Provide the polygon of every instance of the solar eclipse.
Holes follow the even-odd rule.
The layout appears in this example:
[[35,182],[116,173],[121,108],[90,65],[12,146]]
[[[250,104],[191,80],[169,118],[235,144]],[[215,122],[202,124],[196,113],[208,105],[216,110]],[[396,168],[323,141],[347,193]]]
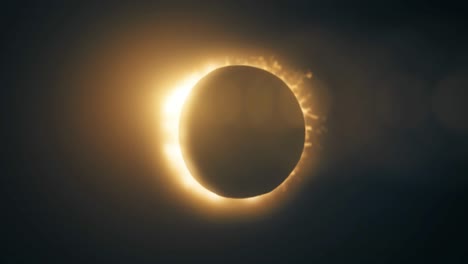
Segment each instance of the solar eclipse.
[[295,178],[300,178],[308,158],[308,152],[311,146],[311,121],[318,118],[311,111],[308,99],[310,95],[304,88],[304,80],[312,77],[312,73],[301,73],[287,69],[274,59],[269,60],[261,57],[247,59],[227,60],[223,63],[212,65],[186,79],[174,88],[164,102],[163,116],[165,140],[163,151],[181,188],[190,197],[219,208],[229,208],[235,211],[245,209],[259,204],[270,205],[291,191],[289,187]]

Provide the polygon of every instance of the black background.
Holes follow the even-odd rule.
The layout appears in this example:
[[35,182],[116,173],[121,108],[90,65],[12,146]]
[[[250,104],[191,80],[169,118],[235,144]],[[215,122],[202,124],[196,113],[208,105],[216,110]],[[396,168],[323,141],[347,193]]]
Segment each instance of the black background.
[[[462,5],[449,3],[381,1],[367,2],[311,1],[299,3],[284,3],[241,1],[206,3],[140,3],[104,4],[39,1],[35,3],[19,2],[2,5],[2,103],[4,154],[2,230],[2,263],[177,263],[231,262],[236,263],[281,262],[292,263],[413,263],[417,261],[466,263],[467,141],[466,109],[468,64],[466,9]],[[174,198],[175,190],[164,182],[168,174],[164,159],[154,155],[154,131],[150,124],[153,117],[139,107],[152,89],[142,84],[151,78],[158,80],[177,70],[183,62],[203,60],[208,55],[225,49],[242,49],[274,54],[301,69],[309,69],[327,86],[323,114],[327,116],[327,132],[321,139],[320,161],[311,173],[311,179],[291,201],[277,211],[259,218],[237,220],[205,218],[184,207],[184,197]]]

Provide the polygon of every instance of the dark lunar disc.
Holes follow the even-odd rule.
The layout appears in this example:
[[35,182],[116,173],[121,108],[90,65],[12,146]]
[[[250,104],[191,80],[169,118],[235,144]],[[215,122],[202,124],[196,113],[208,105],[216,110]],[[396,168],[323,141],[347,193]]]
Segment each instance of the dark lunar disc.
[[249,66],[227,66],[213,71],[200,80],[193,89],[183,107],[180,126],[180,137],[183,155],[188,167],[192,174],[205,188],[222,196],[237,198],[251,197],[270,192],[283,182],[294,168],[299,160],[304,145],[305,131],[303,115],[299,104],[293,93],[283,81],[269,72]]

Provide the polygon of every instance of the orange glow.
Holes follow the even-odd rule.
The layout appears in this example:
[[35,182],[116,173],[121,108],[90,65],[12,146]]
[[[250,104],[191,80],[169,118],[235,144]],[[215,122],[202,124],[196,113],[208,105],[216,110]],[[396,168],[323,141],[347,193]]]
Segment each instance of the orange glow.
[[[174,173],[173,175],[180,186],[189,196],[191,200],[195,200],[221,208],[227,208],[232,211],[259,205],[266,205],[266,202],[277,198],[281,193],[285,193],[292,178],[297,177],[303,169],[306,162],[308,150],[312,145],[311,138],[312,129],[311,120],[318,118],[311,113],[311,109],[307,106],[308,102],[309,93],[304,90],[304,79],[310,79],[313,73],[298,73],[289,71],[276,60],[267,60],[261,57],[247,59],[225,60],[224,62],[210,65],[201,69],[201,70],[182,79],[180,83],[170,90],[170,93],[164,101],[162,113],[164,140],[163,151],[166,158]],[[182,151],[179,139],[179,128],[180,118],[184,102],[197,82],[212,71],[218,68],[231,65],[242,65],[254,67],[265,70],[275,75],[284,81],[292,91],[296,97],[301,107],[305,122],[305,142],[301,157],[297,165],[283,183],[271,192],[254,197],[244,198],[228,198],[218,195],[202,186],[191,174],[182,155]]]

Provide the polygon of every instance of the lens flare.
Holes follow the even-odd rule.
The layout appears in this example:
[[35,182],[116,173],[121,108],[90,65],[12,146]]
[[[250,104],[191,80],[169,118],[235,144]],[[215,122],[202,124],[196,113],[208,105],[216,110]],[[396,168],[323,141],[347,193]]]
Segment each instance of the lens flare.
[[[227,59],[220,63],[212,64],[185,78],[170,91],[169,95],[165,98],[162,113],[164,141],[163,151],[168,163],[172,168],[174,176],[179,185],[190,195],[191,200],[203,201],[215,206],[220,206],[234,210],[251,207],[251,206],[261,204],[266,205],[267,201],[276,200],[282,193],[286,193],[286,191],[293,180],[300,177],[309,156],[309,150],[312,145],[311,138],[311,134],[313,130],[312,121],[319,118],[312,113],[309,103],[310,92],[305,89],[304,80],[312,78],[312,72],[300,73],[289,70],[273,58],[269,59],[262,57],[252,57],[248,59]],[[270,72],[285,82],[292,91],[298,101],[304,116],[305,126],[305,141],[299,162],[284,182],[272,191],[268,193],[248,198],[229,198],[220,196],[201,185],[191,174],[182,155],[182,147],[179,140],[179,125],[183,106],[192,89],[197,83],[201,79],[212,71],[223,66],[240,65],[255,67]]]

